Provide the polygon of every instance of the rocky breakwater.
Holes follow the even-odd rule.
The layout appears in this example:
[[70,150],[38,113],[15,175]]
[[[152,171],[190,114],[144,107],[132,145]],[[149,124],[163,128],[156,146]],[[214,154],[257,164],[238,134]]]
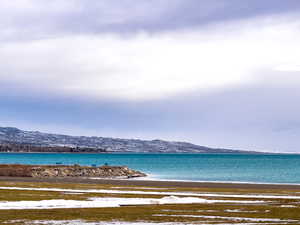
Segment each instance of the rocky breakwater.
[[16,165],[6,164],[4,165],[0,165],[0,176],[26,177],[43,178],[56,178],[77,177],[88,178],[86,177],[111,178],[127,178],[144,177],[147,175],[139,171],[133,170],[125,166],[103,166],[95,167],[75,165],[71,166],[67,165]]

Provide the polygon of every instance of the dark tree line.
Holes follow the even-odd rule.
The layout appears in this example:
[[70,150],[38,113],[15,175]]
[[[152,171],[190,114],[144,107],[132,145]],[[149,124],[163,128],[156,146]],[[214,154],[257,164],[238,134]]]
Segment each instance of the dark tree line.
[[0,143],[0,152],[47,152],[76,153],[104,153],[108,151],[105,149],[99,148],[79,147],[58,146],[41,146],[29,144],[9,143]]

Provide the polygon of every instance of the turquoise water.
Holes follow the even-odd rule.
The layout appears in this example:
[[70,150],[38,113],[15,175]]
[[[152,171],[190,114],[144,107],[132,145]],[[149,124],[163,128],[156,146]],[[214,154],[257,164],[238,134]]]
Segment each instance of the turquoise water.
[[300,155],[266,154],[267,155],[259,154],[256,155],[252,154],[132,154],[83,154],[29,153],[20,153],[16,154],[12,153],[0,153],[0,164],[8,163],[31,164],[54,164],[58,162],[65,164],[71,164],[90,165],[94,164],[101,165],[107,163],[110,165],[126,165],[131,168],[143,171],[149,174],[151,179],[183,180],[198,181],[212,181],[235,182],[277,183],[296,183],[300,184]]

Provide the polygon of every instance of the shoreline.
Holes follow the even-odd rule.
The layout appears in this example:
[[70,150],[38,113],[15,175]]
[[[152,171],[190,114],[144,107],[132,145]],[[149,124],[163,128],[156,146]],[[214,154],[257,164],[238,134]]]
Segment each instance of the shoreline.
[[[194,187],[213,186],[213,187],[220,186],[231,186],[235,187],[239,186],[243,187],[244,185],[257,186],[267,186],[274,187],[278,186],[283,187],[291,187],[295,188],[298,186],[300,190],[300,183],[286,183],[266,182],[244,181],[233,181],[211,180],[192,180],[170,179],[159,178],[157,174],[142,173],[142,172],[135,170],[132,171],[144,174],[146,176],[134,176],[130,177],[124,176],[108,176],[104,177],[84,176],[55,176],[51,177],[45,176],[46,177],[27,176],[19,175],[12,176],[5,174],[0,174],[0,181],[4,181],[6,179],[13,180],[15,179],[16,181],[25,179],[24,182],[30,179],[38,179],[38,182],[53,182],[53,180],[62,181],[62,183],[68,182],[69,184],[71,179],[76,183],[86,182],[88,180],[90,181],[87,183],[103,183],[109,183],[109,181],[116,182],[129,182],[138,183],[135,185],[141,185],[140,183],[146,182],[144,183],[161,184],[168,184],[178,186],[190,187]],[[74,165],[62,164],[17,164],[5,163],[0,165],[1,170],[1,166],[6,166],[43,167],[47,168],[64,167],[70,167],[95,168],[99,168],[94,166],[72,164]],[[128,167],[126,166],[116,166],[110,165],[107,167]],[[106,167],[104,165],[98,167]],[[65,153],[68,154],[74,154],[72,153]]]
[[[171,180],[165,179],[159,179],[146,178],[150,175],[147,174],[147,177],[143,178],[133,178],[136,179],[150,181],[154,181],[177,182],[181,182],[186,183],[184,182],[199,183],[208,183],[225,184],[246,184],[263,185],[284,185],[299,186],[300,188],[300,183],[276,183],[260,182],[242,181],[208,181],[202,180],[204,181],[198,180],[183,180],[169,179]],[[97,178],[90,178],[93,179],[99,179]]]
[[248,151],[242,152],[141,152],[127,151],[129,152],[123,151],[117,151],[97,152],[57,152],[59,151],[38,152],[32,151],[34,152],[29,152],[23,151],[25,152],[17,151],[13,151],[7,152],[1,151],[0,154],[5,153],[19,154],[18,153],[22,154],[26,153],[31,154],[36,154],[34,153],[40,154],[44,154],[42,153],[49,154],[219,154],[230,155],[239,154],[243,155],[247,154],[252,155],[300,155],[300,153],[294,152],[246,152]]
[[231,183],[213,182],[183,181],[161,181],[157,180],[137,179],[132,178],[130,179],[101,179],[79,178],[43,178],[21,177],[8,177],[0,176],[0,182],[29,182],[52,183],[63,183],[86,184],[93,184],[116,185],[132,186],[163,187],[168,187],[191,188],[211,188],[248,189],[281,189],[300,190],[300,184],[268,184],[246,183]]

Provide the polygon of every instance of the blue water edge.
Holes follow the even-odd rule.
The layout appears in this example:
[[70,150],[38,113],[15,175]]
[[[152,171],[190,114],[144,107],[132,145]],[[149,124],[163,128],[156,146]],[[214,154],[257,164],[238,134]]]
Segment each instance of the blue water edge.
[[268,154],[144,154],[140,153],[112,154],[80,154],[46,153],[0,153],[0,164],[53,164],[60,163],[64,164],[97,165],[125,165],[129,167],[149,174],[149,179],[177,180],[194,181],[210,181],[233,182],[275,183],[289,183],[300,184],[300,155]]

